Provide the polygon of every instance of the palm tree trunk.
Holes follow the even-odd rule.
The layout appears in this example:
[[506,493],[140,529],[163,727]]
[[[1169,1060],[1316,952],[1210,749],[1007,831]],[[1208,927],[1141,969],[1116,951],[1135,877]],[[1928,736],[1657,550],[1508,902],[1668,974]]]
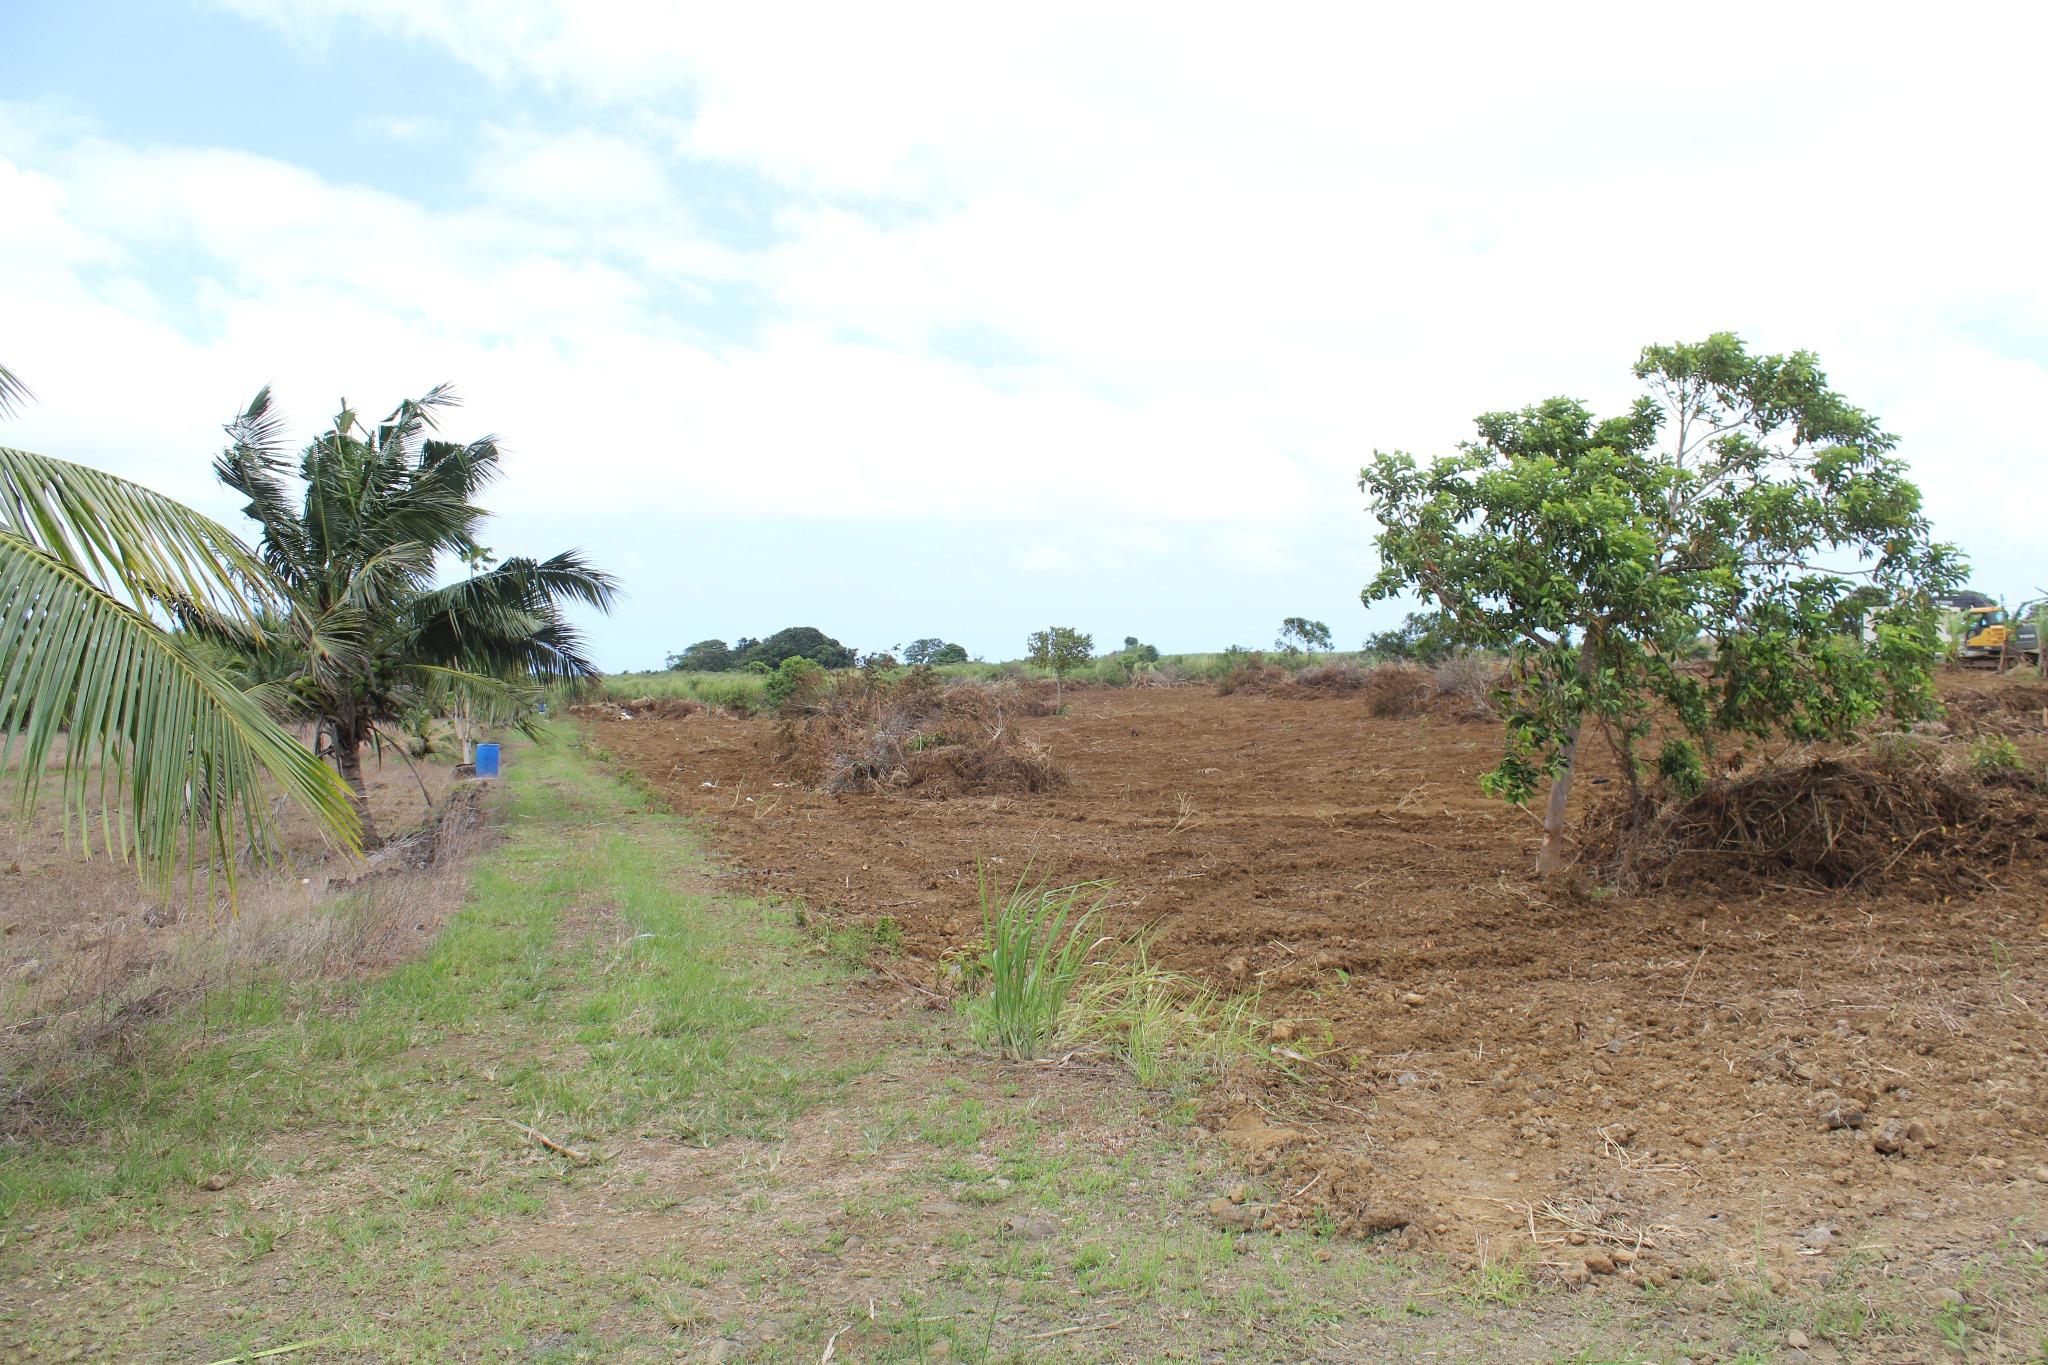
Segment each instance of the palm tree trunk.
[[334,753],[337,771],[348,787],[351,806],[359,821],[361,832],[361,847],[366,853],[381,846],[382,841],[374,826],[367,802],[366,788],[361,765],[360,748],[364,738],[358,726],[338,721],[330,723],[335,738]]

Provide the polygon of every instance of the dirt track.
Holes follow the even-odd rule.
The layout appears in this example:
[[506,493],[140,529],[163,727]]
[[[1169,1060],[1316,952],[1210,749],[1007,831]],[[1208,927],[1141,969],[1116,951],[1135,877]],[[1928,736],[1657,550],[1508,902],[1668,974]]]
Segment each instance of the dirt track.
[[[1073,778],[1060,793],[998,797],[828,796],[776,784],[769,721],[712,716],[594,723],[592,736],[685,812],[706,816],[733,869],[755,890],[900,924],[913,968],[974,940],[976,858],[1058,879],[1113,878],[1122,890],[1122,930],[1150,932],[1159,961],[1261,994],[1265,1013],[1291,1020],[1339,1079],[1295,1123],[1414,1216],[1415,1236],[1439,1246],[1502,1250],[1534,1229],[1554,1263],[1578,1264],[1560,1215],[1651,1239],[1645,1261],[1757,1261],[1794,1278],[1824,1274],[1854,1249],[1929,1275],[1991,1250],[2010,1229],[2048,1243],[2048,872],[2038,858],[1997,874],[1998,890],[1943,904],[1928,887],[1850,898],[1782,888],[1734,899],[1703,893],[1623,900],[1540,887],[1528,879],[1536,832],[1528,816],[1481,795],[1474,781],[1498,753],[1494,726],[1369,718],[1353,699],[1286,700],[1181,689],[1076,692],[1065,715],[1018,722]],[[2030,722],[2019,740],[2035,764],[2048,752]],[[1951,685],[1969,692],[2011,684],[1968,677]]]

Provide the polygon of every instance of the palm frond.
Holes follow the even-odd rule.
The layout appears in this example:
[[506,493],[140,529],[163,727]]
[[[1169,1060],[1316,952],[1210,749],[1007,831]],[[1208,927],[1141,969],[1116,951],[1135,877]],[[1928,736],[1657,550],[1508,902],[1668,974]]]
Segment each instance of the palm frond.
[[153,491],[100,470],[12,448],[0,447],[0,529],[13,533],[105,591],[125,594],[136,605],[176,595],[237,615],[251,617],[269,579],[262,564],[235,536],[217,523]]
[[[0,756],[20,760],[14,801],[25,815],[36,807],[46,764],[58,750],[67,830],[76,817],[88,852],[95,803],[104,846],[126,858],[132,853],[167,877],[181,853],[190,865],[209,853],[232,875],[235,856],[244,846],[269,849],[274,831],[266,800],[272,783],[313,817],[332,843],[354,848],[356,823],[345,789],[314,755],[269,718],[260,699],[245,694],[172,635],[95,583],[81,569],[10,526],[0,532]],[[152,527],[159,541],[176,543],[181,530],[166,516]]]
[[420,596],[416,606],[417,640],[421,656],[492,674],[515,674],[543,680],[578,680],[596,676],[595,664],[584,654],[581,635],[559,610],[564,598],[608,611],[618,592],[617,580],[589,565],[576,550],[541,561],[512,558],[488,571]]
[[282,475],[285,467],[283,418],[272,411],[272,391],[266,384],[243,412],[225,426],[231,443],[214,462],[213,471],[221,482],[247,499],[244,512],[262,528],[261,551],[266,564],[289,583],[301,580],[309,568],[305,533]]
[[0,416],[13,416],[23,406],[35,397],[23,381],[4,366],[0,366]]

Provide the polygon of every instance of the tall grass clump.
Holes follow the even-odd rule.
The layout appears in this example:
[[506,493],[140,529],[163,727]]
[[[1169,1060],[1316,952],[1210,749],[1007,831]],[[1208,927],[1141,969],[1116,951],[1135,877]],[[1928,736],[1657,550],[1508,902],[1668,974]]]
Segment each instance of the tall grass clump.
[[1099,881],[1052,887],[1026,872],[1006,888],[980,868],[977,876],[984,921],[983,944],[969,965],[967,983],[974,990],[963,1006],[978,1043],[1023,1061],[1064,1049],[1107,1056],[1127,1067],[1141,1087],[1174,1088],[1202,1076],[1221,1073],[1242,1060],[1272,1064],[1255,997],[1229,996],[1198,980],[1153,964],[1144,941],[1126,944],[1089,931],[1113,893],[1113,884]]
[[972,965],[974,976],[985,988],[966,1007],[978,1041],[1013,1059],[1028,1060],[1040,1056],[1059,1035],[1067,1002],[1095,944],[1086,937],[1089,925],[1113,892],[1110,883],[1095,881],[1050,888],[1044,881],[1032,883],[1029,867],[1007,888],[991,879],[985,867],[977,867],[977,883],[983,918],[983,943]]
[[1138,942],[1121,959],[1090,962],[1071,995],[1062,1035],[1081,1045],[1095,1044],[1128,1068],[1139,1085],[1149,1089],[1172,1088],[1199,1076],[1222,1073],[1240,1061],[1272,1062],[1265,1043],[1268,1028],[1257,1012],[1257,997],[1227,995],[1202,982],[1152,963],[1144,942]]

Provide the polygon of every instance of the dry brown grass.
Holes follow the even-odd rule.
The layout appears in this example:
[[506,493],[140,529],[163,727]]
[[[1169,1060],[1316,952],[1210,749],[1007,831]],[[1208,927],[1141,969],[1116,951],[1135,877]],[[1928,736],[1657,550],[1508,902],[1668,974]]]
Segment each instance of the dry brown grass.
[[[59,810],[46,801],[28,825],[11,824],[0,836],[0,1099],[62,1069],[71,1054],[115,1044],[128,1029],[183,999],[270,971],[308,978],[335,978],[380,969],[417,954],[461,901],[462,879],[451,871],[484,836],[477,819],[451,819],[428,867],[405,866],[418,844],[404,842],[367,866],[326,852],[312,828],[287,811],[280,816],[286,864],[240,869],[232,902],[223,880],[180,876],[163,896],[130,866],[105,856],[81,857],[75,834],[66,841]],[[396,760],[367,772],[372,813],[386,831],[419,826],[428,814],[430,797],[446,805],[451,784],[448,767],[434,764],[414,773]]]

